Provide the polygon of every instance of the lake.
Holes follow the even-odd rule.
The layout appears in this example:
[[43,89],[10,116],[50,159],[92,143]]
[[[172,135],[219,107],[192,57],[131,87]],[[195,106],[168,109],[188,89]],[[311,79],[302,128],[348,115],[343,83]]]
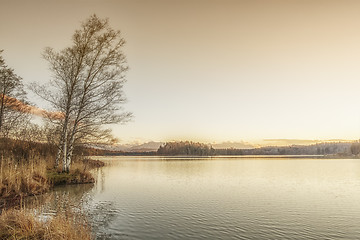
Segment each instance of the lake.
[[352,159],[321,159],[237,157],[182,158],[168,157],[96,157],[106,162],[107,166],[95,171],[97,181],[95,185],[68,186],[56,188],[50,202],[44,205],[45,212],[49,214],[59,205],[59,196],[65,196],[69,201],[65,204],[72,204],[73,208],[81,207],[88,216],[98,239],[278,239],[360,239],[360,160]]

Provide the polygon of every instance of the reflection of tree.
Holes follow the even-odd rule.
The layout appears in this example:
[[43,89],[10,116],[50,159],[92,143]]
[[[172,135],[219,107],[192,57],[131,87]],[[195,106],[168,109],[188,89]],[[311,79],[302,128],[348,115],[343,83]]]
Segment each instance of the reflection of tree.
[[[66,215],[74,212],[87,217],[87,221],[91,225],[92,231],[96,236],[96,239],[113,239],[111,235],[107,233],[111,222],[113,222],[118,214],[119,210],[115,207],[113,202],[102,202],[94,203],[91,192],[94,186],[93,184],[82,184],[78,185],[69,185],[56,187],[52,192],[35,197],[28,198],[26,203],[23,204],[29,209],[33,209],[35,213],[45,219],[48,217],[56,215],[57,212],[62,212]],[[104,172],[101,170],[97,170],[95,174],[100,182],[98,182],[102,192],[104,189]]]
[[102,168],[95,168],[97,169],[93,169],[92,172],[93,177],[96,179],[96,188],[100,187],[100,191],[102,194],[105,190],[105,174]]
[[360,152],[360,144],[359,142],[356,142],[352,143],[352,144],[350,148],[351,154],[356,155],[358,155]]
[[24,204],[28,209],[33,209],[41,215],[44,216],[51,216],[56,214],[56,212],[65,212],[65,213],[69,210],[76,212],[81,212],[85,201],[89,201],[89,191],[93,188],[93,184],[82,184],[80,185],[73,185],[61,186],[57,187],[52,191],[48,193],[38,196],[28,198]]
[[79,185],[68,185],[57,188],[54,190],[53,195],[54,195],[56,200],[56,204],[54,205],[58,210],[62,210],[71,208],[76,209],[81,209],[84,202],[87,201],[88,192],[93,188],[93,184],[81,184]]

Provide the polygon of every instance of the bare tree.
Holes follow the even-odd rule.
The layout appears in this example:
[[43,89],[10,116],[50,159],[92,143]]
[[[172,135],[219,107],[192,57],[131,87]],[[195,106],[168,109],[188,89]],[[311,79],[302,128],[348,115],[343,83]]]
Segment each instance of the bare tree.
[[[25,100],[25,92],[23,89],[22,78],[15,74],[14,70],[6,65],[4,59],[0,54],[0,129],[1,137],[9,137],[10,133],[24,123],[29,121],[29,115],[25,112],[23,108]],[[1,49],[0,53],[1,55],[2,51]]]
[[124,73],[127,69],[126,58],[122,51],[125,41],[120,35],[120,31],[116,31],[110,28],[109,24],[107,19],[100,19],[95,15],[93,15],[84,22],[79,30],[76,30],[72,38],[73,45],[58,52],[48,47],[44,53],[44,58],[49,62],[53,77],[48,85],[34,85],[33,90],[44,99],[51,103],[55,110],[63,113],[62,118],[51,120],[61,127],[58,153],[56,159],[56,166],[59,165],[60,158],[62,159],[63,171],[69,172],[74,146],[79,141],[83,142],[108,136],[108,130],[101,129],[103,125],[125,122],[131,117],[131,113],[123,112],[121,106],[125,101],[124,95],[122,90],[125,79]]

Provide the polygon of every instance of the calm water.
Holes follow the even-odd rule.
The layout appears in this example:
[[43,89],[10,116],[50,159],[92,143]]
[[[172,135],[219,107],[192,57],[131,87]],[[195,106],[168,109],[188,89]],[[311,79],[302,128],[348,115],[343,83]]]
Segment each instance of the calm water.
[[[189,159],[149,157],[110,157],[102,158],[109,164],[96,172],[97,181],[95,185],[70,186],[56,189],[56,196],[68,196],[74,207],[81,205],[89,217],[98,239],[308,239],[360,239],[360,160],[342,160],[259,158],[196,158]],[[49,203],[52,207],[58,205],[55,198]]]

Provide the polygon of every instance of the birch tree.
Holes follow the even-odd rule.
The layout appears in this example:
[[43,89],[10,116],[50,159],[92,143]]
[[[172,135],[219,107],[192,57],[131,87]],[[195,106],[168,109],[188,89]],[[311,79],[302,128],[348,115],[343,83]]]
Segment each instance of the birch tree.
[[62,117],[51,121],[56,123],[61,128],[60,132],[58,153],[55,162],[56,167],[62,162],[63,171],[68,172],[70,169],[74,147],[77,142],[85,142],[91,140],[98,139],[108,135],[109,131],[103,129],[103,125],[121,123],[130,119],[131,114],[123,111],[122,105],[125,101],[123,90],[123,85],[125,81],[125,72],[128,70],[125,55],[122,51],[125,41],[121,36],[119,31],[114,30],[110,27],[107,19],[101,19],[94,14],[84,22],[79,30],[76,30],[72,38],[72,46],[66,48],[58,52],[51,48],[47,48],[42,56],[49,62],[53,76],[49,84],[43,85],[34,85],[33,90],[44,99],[51,103],[55,110],[62,113]]

